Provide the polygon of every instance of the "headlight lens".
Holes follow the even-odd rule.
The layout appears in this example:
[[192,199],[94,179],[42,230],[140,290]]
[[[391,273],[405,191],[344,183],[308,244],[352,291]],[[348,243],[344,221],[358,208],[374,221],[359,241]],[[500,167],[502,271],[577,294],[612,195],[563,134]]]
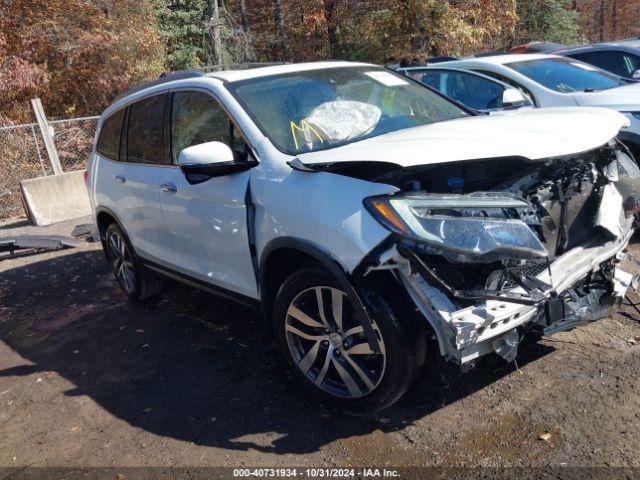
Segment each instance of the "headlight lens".
[[489,262],[504,258],[530,259],[545,257],[549,254],[538,237],[525,222],[517,218],[520,214],[524,214],[531,208],[528,203],[514,195],[506,193],[478,193],[469,195],[385,196],[366,199],[365,204],[372,215],[391,231],[418,241],[429,249],[458,261],[462,257],[476,259]]

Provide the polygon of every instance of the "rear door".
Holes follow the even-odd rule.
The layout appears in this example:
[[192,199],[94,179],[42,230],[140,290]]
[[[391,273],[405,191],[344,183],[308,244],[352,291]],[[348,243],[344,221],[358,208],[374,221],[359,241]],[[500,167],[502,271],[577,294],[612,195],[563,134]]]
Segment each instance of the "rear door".
[[126,158],[125,170],[120,178],[114,179],[123,185],[123,193],[118,211],[121,221],[138,255],[166,265],[169,253],[162,242],[164,224],[159,203],[160,189],[160,179],[163,169],[168,163],[165,148],[165,139],[164,120],[167,97],[166,92],[150,96],[133,103],[128,107],[121,147],[121,158]]
[[[166,231],[166,240],[171,242],[176,270],[196,280],[257,299],[257,290],[253,265],[250,253],[247,226],[247,211],[245,203],[250,175],[249,171],[218,177],[193,185],[189,184],[179,167],[163,168],[161,201]],[[171,93],[171,114],[169,124],[172,162],[176,163],[181,151],[190,146],[213,141],[220,141],[232,148],[237,161],[246,160],[251,153],[247,143],[234,123],[212,94],[203,90],[181,90]]]
[[120,216],[120,211],[126,209],[125,200],[127,193],[126,188],[120,180],[126,173],[126,165],[120,155],[121,133],[126,117],[126,108],[122,108],[105,119],[101,127],[96,146],[95,156],[91,166],[91,188],[93,205],[107,208]]

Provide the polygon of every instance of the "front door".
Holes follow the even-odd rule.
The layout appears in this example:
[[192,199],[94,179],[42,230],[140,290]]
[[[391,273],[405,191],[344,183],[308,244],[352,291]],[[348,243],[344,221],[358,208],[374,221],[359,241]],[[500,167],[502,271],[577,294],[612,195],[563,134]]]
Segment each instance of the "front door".
[[[213,178],[195,185],[190,185],[178,166],[163,169],[161,181],[162,188],[160,198],[166,231],[172,246],[175,270],[201,281],[254,298],[258,297],[254,271],[249,246],[245,200],[251,171]],[[171,140],[171,154],[174,164],[182,150],[190,146],[212,141],[222,141],[232,148],[237,160],[245,159],[249,152],[246,144],[229,118],[213,96],[202,91],[177,91],[172,94],[171,119],[169,128]]]

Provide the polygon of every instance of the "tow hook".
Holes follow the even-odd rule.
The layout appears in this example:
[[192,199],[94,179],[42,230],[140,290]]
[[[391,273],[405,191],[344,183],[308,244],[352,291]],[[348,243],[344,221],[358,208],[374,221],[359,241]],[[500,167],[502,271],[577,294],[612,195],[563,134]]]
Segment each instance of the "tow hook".
[[515,361],[517,354],[520,341],[520,337],[516,329],[514,329],[497,339],[492,341],[492,346],[496,354],[503,358],[508,363]]

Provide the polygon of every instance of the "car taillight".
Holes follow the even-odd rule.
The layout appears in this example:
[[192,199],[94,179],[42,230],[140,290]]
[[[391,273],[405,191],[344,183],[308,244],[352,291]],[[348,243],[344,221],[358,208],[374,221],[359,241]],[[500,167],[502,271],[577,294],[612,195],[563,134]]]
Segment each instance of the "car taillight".
[[88,170],[85,170],[83,174],[85,184],[88,186],[89,173]]

